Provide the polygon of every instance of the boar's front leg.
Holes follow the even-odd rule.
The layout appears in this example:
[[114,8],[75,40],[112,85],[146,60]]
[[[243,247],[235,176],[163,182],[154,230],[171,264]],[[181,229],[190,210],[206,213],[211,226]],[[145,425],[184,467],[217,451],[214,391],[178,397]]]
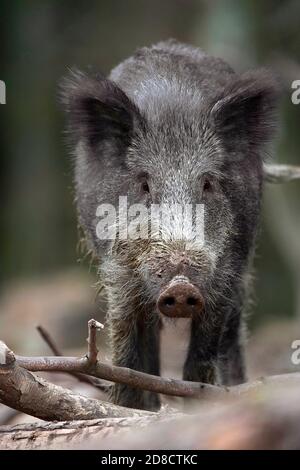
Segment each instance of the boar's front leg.
[[[158,323],[149,318],[141,312],[132,311],[128,315],[128,308],[126,312],[122,311],[114,312],[113,318],[109,320],[113,354],[113,364],[119,366],[125,367],[155,375],[159,375],[159,327]],[[112,397],[113,402],[119,405],[128,407],[155,411],[160,408],[160,400],[157,394],[133,388],[123,384],[114,384],[112,392]]]
[[234,385],[242,383],[246,380],[244,357],[243,332],[243,324],[240,311],[234,309],[227,321],[220,340],[219,353],[219,368],[221,381],[223,385]]
[[189,347],[183,371],[183,379],[185,380],[208,383],[212,384],[216,382],[217,376],[217,362],[218,340],[218,332],[217,330],[208,335],[204,330],[200,319],[196,318],[192,320],[191,329],[191,334]]

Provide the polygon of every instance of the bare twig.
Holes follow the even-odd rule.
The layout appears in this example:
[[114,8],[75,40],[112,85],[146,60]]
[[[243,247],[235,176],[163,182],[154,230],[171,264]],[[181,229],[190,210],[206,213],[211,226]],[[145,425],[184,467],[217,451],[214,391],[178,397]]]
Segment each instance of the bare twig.
[[56,344],[53,339],[43,326],[39,325],[36,328],[39,333],[55,356],[63,356],[63,353],[61,352]]
[[[111,388],[111,385],[103,383],[102,381],[97,378],[86,375],[79,373],[70,372],[69,374],[77,378],[80,382],[89,384],[106,393],[108,393]],[[38,331],[53,353],[58,357],[62,357],[63,355],[62,351],[58,347],[49,333],[44,327],[39,325],[37,328]]]
[[97,339],[97,330],[103,329],[104,327],[102,324],[93,319],[92,319],[88,321],[88,336],[87,340],[88,344],[88,353],[87,355],[89,363],[92,365],[97,363],[97,358],[99,350],[98,351],[96,339]]
[[300,167],[298,166],[278,164],[272,164],[268,165],[264,166],[265,181],[272,183],[282,183],[289,182],[295,180],[300,179]]

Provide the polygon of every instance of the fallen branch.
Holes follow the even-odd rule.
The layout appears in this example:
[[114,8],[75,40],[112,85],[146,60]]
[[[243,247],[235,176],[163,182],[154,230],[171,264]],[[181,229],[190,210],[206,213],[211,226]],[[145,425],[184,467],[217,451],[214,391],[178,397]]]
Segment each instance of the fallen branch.
[[[232,387],[224,387],[208,384],[161,377],[122,367],[107,364],[97,361],[96,334],[97,324],[94,320],[89,322],[89,335],[88,339],[89,349],[88,355],[82,358],[74,357],[34,357],[16,356],[17,361],[19,366],[32,372],[61,372],[75,374],[84,374],[117,383],[125,384],[135,388],[168,395],[183,397],[188,397],[215,398],[227,395],[240,395],[263,385],[268,381],[276,383],[283,380],[291,380],[300,384],[300,373],[295,373],[259,379],[255,382],[243,384]],[[7,346],[2,343],[7,350]]]
[[34,416],[41,419],[65,421],[93,419],[97,418],[139,416],[148,416],[153,413],[144,411],[129,409],[98,400],[84,397],[59,386],[50,383],[36,376],[18,364],[14,355],[4,343],[0,342],[0,400],[3,404],[27,414]]
[[[103,325],[92,318],[88,323],[88,353],[84,358],[69,357],[28,357],[16,356],[19,365],[24,368],[32,372],[64,372],[64,373],[85,375],[107,380],[112,382],[125,384],[132,387],[173,396],[190,397],[216,397],[224,394],[228,389],[208,384],[165,378],[122,367],[115,366],[102,363],[97,360],[98,354],[98,350],[96,342],[96,336],[97,330],[102,329]],[[50,344],[55,353],[59,352],[51,339],[48,334],[43,334],[48,343],[50,338]]]
[[229,389],[224,387],[208,384],[181,380],[161,377],[149,374],[123,367],[115,366],[98,362],[95,364],[91,364],[86,357],[82,358],[72,357],[34,357],[16,356],[19,365],[24,368],[30,371],[35,372],[41,371],[46,372],[78,372],[90,375],[117,383],[125,384],[132,387],[153,392],[182,397],[198,397],[200,396],[204,398],[224,396]]
[[168,395],[185,397],[218,399],[227,396],[235,397],[248,394],[254,391],[261,390],[266,384],[270,384],[274,387],[283,383],[300,385],[300,373],[295,373],[258,379],[254,382],[230,387],[223,387],[215,385],[165,378],[122,367],[102,363],[97,360],[98,350],[96,344],[96,331],[100,326],[95,320],[89,322],[88,353],[84,358],[72,357],[29,357],[15,356],[4,343],[0,342],[0,401],[4,404],[13,408],[42,419],[53,420],[91,419],[106,417],[141,416],[149,415],[148,412],[124,408],[105,402],[80,396],[65,389],[49,383],[35,376],[30,372],[65,372],[73,374],[83,374],[117,383],[125,384],[135,388]]
[[265,181],[272,183],[282,183],[289,182],[295,180],[300,179],[300,167],[298,166],[278,164],[266,165],[264,167]]
[[66,357],[34,357],[16,356],[19,365],[33,372],[43,371],[66,372],[75,371],[87,374],[117,383],[125,384],[135,388],[163,394],[181,397],[200,398],[214,398],[223,397],[227,395],[233,395],[238,396],[260,388],[266,384],[274,384],[291,381],[300,385],[300,372],[290,373],[259,378],[253,382],[246,383],[229,387],[208,384],[161,377],[137,371],[127,368],[115,366],[98,362],[92,366],[86,358]]

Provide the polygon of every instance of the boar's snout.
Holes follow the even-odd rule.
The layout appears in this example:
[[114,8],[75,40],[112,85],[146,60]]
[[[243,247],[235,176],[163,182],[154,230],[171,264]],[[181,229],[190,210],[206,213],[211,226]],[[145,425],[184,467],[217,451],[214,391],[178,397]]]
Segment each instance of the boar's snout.
[[201,313],[204,307],[204,301],[197,287],[189,282],[176,281],[172,283],[160,293],[157,303],[158,310],[163,314],[169,317],[190,317]]

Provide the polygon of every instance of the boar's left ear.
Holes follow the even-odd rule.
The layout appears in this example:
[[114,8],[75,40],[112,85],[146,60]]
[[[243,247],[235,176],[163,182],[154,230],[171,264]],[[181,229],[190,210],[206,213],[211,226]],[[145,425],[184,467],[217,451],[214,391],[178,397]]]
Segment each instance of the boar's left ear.
[[109,141],[116,145],[119,150],[125,149],[130,143],[134,130],[138,126],[143,126],[143,119],[134,103],[129,98],[114,82],[101,76],[91,77],[80,71],[71,71],[70,75],[63,80],[60,87],[61,92],[60,94],[62,102],[68,115],[68,133],[72,143],[75,144],[81,141],[91,148],[95,148],[100,143],[104,141]]
[[265,70],[257,70],[252,72],[248,72],[239,77],[223,90],[222,95],[215,102],[211,110],[211,114],[217,131],[221,136],[226,147],[230,150],[237,150],[237,145],[243,146],[245,143],[248,149],[256,152],[263,148],[271,139],[276,129],[277,120],[276,112],[279,94],[279,89],[278,84],[270,73]]

